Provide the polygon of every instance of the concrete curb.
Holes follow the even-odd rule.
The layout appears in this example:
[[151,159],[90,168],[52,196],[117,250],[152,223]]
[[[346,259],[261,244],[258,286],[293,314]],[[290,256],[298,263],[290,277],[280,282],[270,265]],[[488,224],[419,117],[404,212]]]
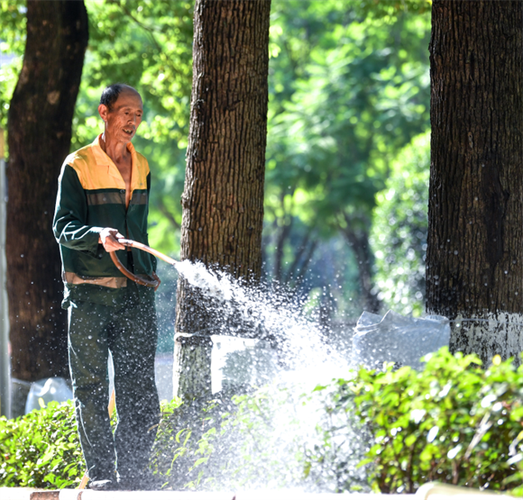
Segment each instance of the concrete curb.
[[167,491],[100,491],[71,489],[57,490],[41,490],[25,488],[0,488],[0,500],[291,500],[339,500],[343,497],[353,500],[377,500],[381,497],[388,500],[481,500],[505,500],[516,499],[507,495],[434,483],[429,483],[420,487],[416,494],[388,494],[344,493],[340,494],[328,493],[323,494],[305,493],[294,490],[246,491],[236,493],[226,492],[189,492]]
[[[356,493],[352,494],[323,494],[303,493],[293,490],[269,491],[257,491],[233,493],[215,492],[189,492],[167,491],[101,491],[70,489],[58,490],[40,490],[21,488],[0,488],[0,500],[7,500],[140,500],[273,500],[340,500],[340,496],[350,496],[352,500],[371,500],[382,495]],[[397,496],[396,500],[406,500],[410,497],[415,497],[415,495],[386,495],[389,500]]]

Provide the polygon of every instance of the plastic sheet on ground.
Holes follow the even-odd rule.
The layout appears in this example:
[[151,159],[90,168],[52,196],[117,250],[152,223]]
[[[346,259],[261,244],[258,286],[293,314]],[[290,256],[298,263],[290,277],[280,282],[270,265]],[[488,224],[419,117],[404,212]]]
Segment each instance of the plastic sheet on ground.
[[25,413],[28,413],[33,410],[41,408],[40,399],[43,404],[47,405],[50,401],[64,402],[73,398],[72,392],[66,380],[57,376],[56,378],[49,378],[40,380],[31,384],[30,390],[26,400]]
[[397,366],[410,366],[417,370],[423,370],[423,363],[419,360],[425,355],[438,350],[442,347],[449,345],[450,331],[450,326],[448,318],[435,315],[416,318],[402,316],[389,310],[384,316],[365,312],[360,317],[354,329],[352,356],[354,365],[358,366],[362,364],[367,368],[381,368],[384,362],[393,362]]

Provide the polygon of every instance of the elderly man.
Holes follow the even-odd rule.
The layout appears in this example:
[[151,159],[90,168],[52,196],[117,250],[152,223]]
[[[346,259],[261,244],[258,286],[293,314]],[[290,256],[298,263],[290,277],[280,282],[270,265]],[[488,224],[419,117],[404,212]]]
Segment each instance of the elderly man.
[[[54,234],[60,246],[65,291],[62,306],[68,310],[69,357],[79,435],[92,489],[104,490],[127,489],[150,489],[152,482],[147,466],[159,419],[159,404],[154,375],[154,361],[157,342],[157,334],[154,289],[139,285],[123,276],[113,263],[108,252],[116,251],[120,261],[134,274],[155,277],[156,260],[148,253],[127,249],[118,241],[124,237],[147,244],[147,221],[150,186],[150,173],[147,160],[135,150],[131,142],[142,119],[143,111],[142,99],[134,88],[122,84],[113,84],[103,91],[98,109],[105,130],[89,145],[69,155],[65,160],[61,171],[53,227]],[[118,422],[113,437],[108,412],[108,358],[110,352],[114,363],[114,381]]]

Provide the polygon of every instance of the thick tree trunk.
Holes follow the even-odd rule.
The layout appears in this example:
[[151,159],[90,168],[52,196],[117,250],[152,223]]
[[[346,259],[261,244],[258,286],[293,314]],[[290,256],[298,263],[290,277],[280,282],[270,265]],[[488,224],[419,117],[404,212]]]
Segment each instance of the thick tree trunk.
[[50,376],[68,376],[66,328],[66,314],[61,309],[62,287],[59,251],[51,230],[57,186],[57,179],[62,161],[69,152],[73,112],[80,83],[83,61],[88,39],[87,15],[83,1],[28,1],[27,6],[27,38],[22,71],[11,101],[8,119],[8,135],[9,157],[7,172],[8,186],[7,237],[6,246],[12,374],[17,379],[32,381]]
[[[193,80],[189,142],[184,193],[182,197],[183,215],[181,238],[181,258],[205,263],[210,268],[223,270],[248,283],[259,279],[261,271],[261,245],[268,90],[268,53],[270,0],[196,0],[194,19]],[[180,276],[177,293],[176,348],[178,366],[175,372],[175,386],[179,395],[187,399],[210,392],[210,359],[209,336],[215,333],[225,334],[219,305],[193,288]],[[202,338],[200,349],[197,338]]]
[[471,2],[433,0],[432,37],[430,46],[432,143],[427,264],[427,310],[454,319],[451,339],[451,351],[476,352],[486,362],[490,362],[493,355],[499,354],[504,358],[518,354],[523,348],[522,328],[523,318],[523,119],[523,4],[519,1],[477,1]]

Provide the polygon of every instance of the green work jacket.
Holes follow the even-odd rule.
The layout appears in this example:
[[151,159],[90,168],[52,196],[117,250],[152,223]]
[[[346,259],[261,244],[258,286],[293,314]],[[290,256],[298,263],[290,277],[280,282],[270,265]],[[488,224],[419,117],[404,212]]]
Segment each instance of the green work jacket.
[[[150,172],[147,160],[129,143],[128,148],[132,156],[131,199],[127,209],[125,201],[126,189],[124,180],[115,164],[99,146],[99,136],[93,143],[69,155],[64,161],[59,178],[57,199],[53,224],[54,236],[59,244],[62,263],[62,277],[65,289],[62,307],[66,308],[77,300],[85,300],[106,305],[117,304],[125,297],[128,280],[115,266],[108,253],[99,242],[99,235],[104,227],[116,228],[125,237],[148,245],[147,224],[150,183]],[[149,276],[156,271],[156,258],[148,253],[132,248],[132,258],[135,274]],[[120,261],[126,266],[128,261],[127,250],[117,251]]]

